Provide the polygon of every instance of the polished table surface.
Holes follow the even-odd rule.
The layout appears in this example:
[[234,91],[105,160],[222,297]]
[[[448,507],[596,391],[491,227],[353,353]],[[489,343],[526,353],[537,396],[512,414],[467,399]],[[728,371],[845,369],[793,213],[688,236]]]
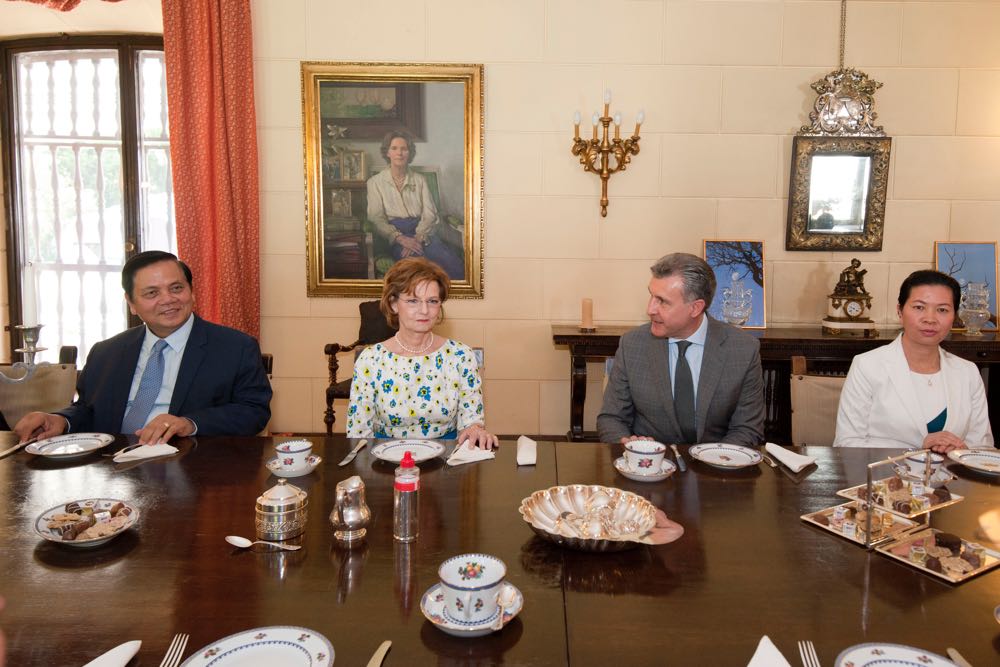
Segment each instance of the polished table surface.
[[[253,537],[254,499],[277,481],[263,467],[279,438],[201,438],[181,442],[178,456],[122,467],[99,455],[60,464],[21,452],[0,461],[0,494],[7,509],[0,521],[5,539],[0,550],[0,593],[8,599],[0,621],[8,639],[8,665],[80,665],[125,640],[143,639],[142,649],[131,665],[158,665],[174,633],[192,634],[186,655],[229,634],[265,625],[300,625],[323,633],[334,644],[337,665],[363,665],[385,638],[394,642],[385,665],[702,665],[746,665],[762,634],[768,634],[793,665],[797,665],[796,640],[813,639],[823,665],[830,665],[844,647],[874,641],[910,644],[941,654],[952,645],[976,666],[1000,663],[1000,630],[991,613],[1000,600],[1000,570],[953,586],[801,522],[799,515],[839,503],[835,490],[863,481],[865,466],[888,451],[809,448],[820,464],[799,475],[766,467],[722,473],[689,459],[689,470],[655,484],[628,481],[610,467],[621,448],[595,444],[539,443],[537,466],[516,467],[514,442],[504,442],[496,460],[451,468],[440,460],[422,464],[421,535],[409,549],[394,544],[391,535],[392,466],[376,460],[365,449],[350,466],[335,466],[349,448],[344,438],[313,438],[323,463],[312,475],[290,480],[310,493],[310,516],[300,552],[236,551],[222,540],[227,533]],[[687,529],[675,543],[612,554],[594,554],[564,550],[535,536],[516,511],[523,496],[558,483],[598,483],[633,491],[649,499]],[[525,594],[525,609],[501,632],[476,640],[444,635],[421,616],[419,597],[437,581],[437,567],[446,557],[468,551],[492,553],[507,562],[509,579]],[[136,527],[108,544],[86,551],[41,541],[30,528],[37,514],[64,501],[95,496],[125,498],[143,513]],[[978,516],[1000,506],[1000,480],[953,469],[959,478],[948,486],[967,500],[933,514],[932,524],[997,548],[978,533]],[[336,483],[355,473],[363,477],[373,518],[366,546],[351,551],[336,547],[329,521]],[[0,450],[12,441],[3,433]]]

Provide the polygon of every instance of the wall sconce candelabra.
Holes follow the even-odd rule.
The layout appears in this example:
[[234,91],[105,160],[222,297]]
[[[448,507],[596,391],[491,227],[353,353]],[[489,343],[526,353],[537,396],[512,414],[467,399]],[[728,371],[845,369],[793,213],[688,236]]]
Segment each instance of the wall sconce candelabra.
[[[632,156],[639,153],[640,128],[644,118],[644,112],[640,110],[637,115],[635,129],[632,136],[624,140],[620,139],[620,127],[623,119],[620,112],[610,115],[611,90],[606,90],[604,96],[604,106],[603,117],[596,112],[592,114],[593,135],[591,140],[580,139],[581,114],[578,110],[574,115],[574,140],[571,153],[578,157],[585,170],[594,173],[600,177],[602,185],[602,192],[600,202],[602,218],[607,216],[608,198],[608,182],[612,174],[625,170]],[[615,126],[613,139],[609,138],[610,126],[613,120]],[[603,133],[599,139],[598,124],[603,125]]]

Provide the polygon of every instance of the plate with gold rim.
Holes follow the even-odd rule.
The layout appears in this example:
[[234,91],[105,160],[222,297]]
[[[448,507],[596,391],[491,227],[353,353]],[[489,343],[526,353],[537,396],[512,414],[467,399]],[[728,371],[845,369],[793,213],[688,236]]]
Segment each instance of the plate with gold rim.
[[689,452],[692,457],[708,465],[722,469],[738,469],[758,465],[763,460],[759,451],[743,446],[725,443],[706,443],[689,447]]

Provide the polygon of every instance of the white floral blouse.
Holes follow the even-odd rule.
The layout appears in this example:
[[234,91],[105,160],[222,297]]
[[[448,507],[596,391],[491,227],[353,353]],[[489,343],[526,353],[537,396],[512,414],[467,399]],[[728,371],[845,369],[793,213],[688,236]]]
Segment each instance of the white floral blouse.
[[471,348],[449,338],[437,351],[426,355],[410,357],[392,353],[381,343],[364,349],[355,362],[348,412],[347,435],[352,438],[373,437],[380,433],[393,438],[439,438],[454,431],[460,431],[473,423],[484,423],[481,381],[476,358]]

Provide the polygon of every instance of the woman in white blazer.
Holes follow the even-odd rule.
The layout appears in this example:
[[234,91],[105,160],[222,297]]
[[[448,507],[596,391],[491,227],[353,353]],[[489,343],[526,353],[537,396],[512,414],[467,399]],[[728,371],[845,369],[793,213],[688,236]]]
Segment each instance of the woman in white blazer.
[[841,393],[834,446],[925,448],[941,453],[968,447],[993,447],[994,441],[989,422],[985,392],[981,375],[975,365],[942,349],[939,344],[951,330],[960,296],[960,287],[955,279],[938,271],[922,270],[909,275],[900,288],[897,310],[904,331],[891,343],[855,357]]

